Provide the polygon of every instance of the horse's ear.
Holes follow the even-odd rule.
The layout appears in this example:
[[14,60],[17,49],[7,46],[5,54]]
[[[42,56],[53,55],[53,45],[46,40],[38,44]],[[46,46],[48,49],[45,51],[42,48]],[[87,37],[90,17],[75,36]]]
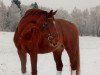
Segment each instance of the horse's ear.
[[54,15],[57,13],[57,10],[53,12],[53,10],[52,10],[48,13]]
[[53,15],[55,15],[57,13],[57,9],[54,13],[53,11]]
[[53,13],[53,10],[52,10],[48,13],[51,14]]
[[53,17],[56,13],[58,11],[53,12],[53,10],[51,10],[48,14],[48,18],[49,18]]

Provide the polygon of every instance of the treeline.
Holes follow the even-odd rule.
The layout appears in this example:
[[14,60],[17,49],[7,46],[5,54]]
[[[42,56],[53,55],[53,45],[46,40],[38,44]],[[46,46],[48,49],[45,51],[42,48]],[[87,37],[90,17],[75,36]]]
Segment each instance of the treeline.
[[[83,11],[75,7],[72,12],[68,13],[68,11],[67,10],[59,9],[58,10],[56,16],[55,14],[55,18],[60,18],[68,20],[74,23],[75,23],[79,30],[81,36],[100,36],[100,6],[95,6],[97,7],[90,8],[89,10],[87,9],[83,10]],[[30,6],[23,5],[22,6],[20,2],[17,1],[19,0],[14,0],[13,2],[12,0],[11,6],[7,7],[1,0],[0,5],[0,31],[15,31],[16,28],[21,18],[25,13],[27,10],[35,7],[37,8],[34,4],[33,2]],[[45,10],[50,11],[50,8],[43,7],[39,6],[39,8]]]

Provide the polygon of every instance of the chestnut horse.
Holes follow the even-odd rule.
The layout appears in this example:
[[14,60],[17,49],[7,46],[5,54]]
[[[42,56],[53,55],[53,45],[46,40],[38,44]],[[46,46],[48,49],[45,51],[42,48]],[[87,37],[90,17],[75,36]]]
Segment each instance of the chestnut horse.
[[31,62],[31,65],[32,75],[37,75],[37,56],[40,52],[40,54],[51,52],[53,52],[54,59],[56,64],[57,71],[57,75],[61,75],[61,73],[63,66],[61,59],[61,56],[64,49],[65,48],[69,56],[71,65],[71,75],[81,75],[79,74],[80,70],[80,66],[79,49],[79,36],[78,31],[75,25],[72,23],[68,21],[61,19],[55,19],[54,16],[55,15],[57,11],[53,12],[53,10],[52,10],[49,12],[39,9],[29,9],[22,18],[15,32],[14,38],[14,42],[17,49],[18,53],[21,63],[21,68],[23,75],[25,75],[26,71],[26,65],[27,57],[27,53],[29,53]]

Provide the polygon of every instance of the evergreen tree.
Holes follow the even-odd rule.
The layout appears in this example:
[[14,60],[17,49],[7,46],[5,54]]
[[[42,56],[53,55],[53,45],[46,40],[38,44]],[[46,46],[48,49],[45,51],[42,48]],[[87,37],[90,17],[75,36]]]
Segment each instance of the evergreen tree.
[[96,6],[98,7],[91,8],[90,13],[90,17],[92,29],[92,32],[90,32],[94,34],[92,35],[95,35],[100,36],[100,6]]
[[25,13],[28,9],[31,9],[29,7],[25,5],[21,5],[21,17],[23,17]]
[[12,3],[15,3],[20,10],[21,7],[20,6],[21,2],[18,0],[12,0]]
[[8,26],[10,30],[11,31],[15,31],[16,28],[21,18],[20,10],[15,3],[12,3],[10,7],[8,9]]
[[65,19],[70,20],[70,18],[69,14],[66,10],[62,9],[58,9],[58,10],[55,16],[57,18]]
[[33,8],[38,8],[38,4],[35,2],[36,3],[32,3],[31,6]]
[[85,9],[82,13],[82,20],[83,24],[82,22],[83,27],[82,25],[83,31],[83,35],[89,35],[91,31],[90,19],[90,15],[88,9]]
[[79,27],[80,35],[83,35],[83,31],[82,24],[83,26],[82,15],[82,11],[79,9],[75,7],[72,12],[71,15],[72,19],[72,23],[73,22],[77,25],[78,29]]
[[0,31],[4,31],[5,28],[7,23],[7,11],[6,7],[2,1],[0,3]]

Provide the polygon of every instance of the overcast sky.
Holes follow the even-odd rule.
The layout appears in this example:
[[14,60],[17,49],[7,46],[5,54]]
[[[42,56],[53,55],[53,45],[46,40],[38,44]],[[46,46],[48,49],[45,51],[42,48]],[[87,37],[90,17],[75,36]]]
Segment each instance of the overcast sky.
[[[22,4],[29,5],[33,2],[33,3],[36,2],[40,5],[38,6],[43,6],[52,8],[53,9],[63,8],[69,11],[70,11],[75,7],[80,8],[78,9],[83,9],[93,7],[99,5],[100,5],[100,0],[20,0]],[[0,0],[3,1],[6,5],[10,5],[11,4],[11,0]]]

